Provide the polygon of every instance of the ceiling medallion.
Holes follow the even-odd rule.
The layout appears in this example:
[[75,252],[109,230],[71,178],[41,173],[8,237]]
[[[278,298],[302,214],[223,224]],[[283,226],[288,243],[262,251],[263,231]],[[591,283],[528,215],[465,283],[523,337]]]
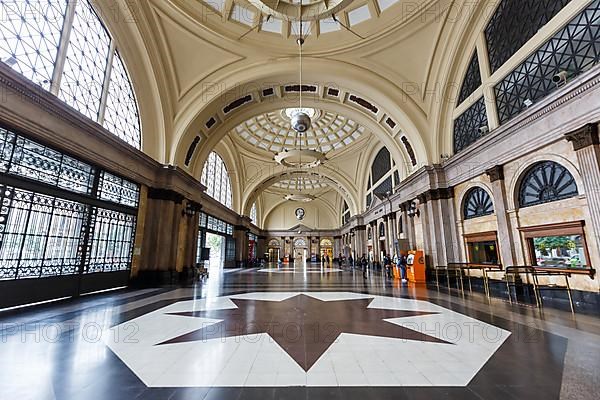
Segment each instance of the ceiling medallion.
[[316,197],[309,194],[297,193],[295,194],[290,194],[285,196],[284,198],[289,201],[300,202],[307,203],[312,201],[316,199]]
[[249,0],[250,3],[268,15],[272,15],[280,19],[291,21],[304,21],[319,20],[328,18],[352,3],[352,0],[309,0],[302,4],[302,2],[287,0]]
[[305,216],[305,210],[302,208],[297,208],[295,211],[295,215],[298,220],[303,220]]
[[304,169],[308,169],[317,167],[322,164],[327,160],[325,154],[315,150],[305,149],[295,149],[287,150],[287,149],[275,154],[274,160],[281,165],[289,168]]

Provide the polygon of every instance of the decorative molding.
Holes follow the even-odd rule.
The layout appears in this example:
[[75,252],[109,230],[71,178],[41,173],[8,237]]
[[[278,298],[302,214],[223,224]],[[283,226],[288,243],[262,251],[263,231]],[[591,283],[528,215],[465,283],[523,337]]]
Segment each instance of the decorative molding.
[[504,167],[501,165],[497,165],[493,167],[486,170],[486,173],[490,179],[491,182],[495,182],[500,180],[504,180]]
[[591,123],[593,124],[588,124],[577,130],[568,133],[564,135],[566,140],[572,143],[574,151],[577,151],[593,145],[600,145],[600,140],[598,132],[598,123]]

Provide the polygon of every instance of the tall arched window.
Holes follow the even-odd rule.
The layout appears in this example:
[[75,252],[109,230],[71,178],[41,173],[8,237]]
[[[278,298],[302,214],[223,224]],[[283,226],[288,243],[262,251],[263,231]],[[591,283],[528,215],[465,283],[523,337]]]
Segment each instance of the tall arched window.
[[232,191],[230,179],[226,166],[221,157],[216,152],[211,152],[204,166],[201,179],[201,183],[207,188],[206,193],[211,197],[218,201],[230,209],[232,206]]
[[571,174],[566,168],[559,164],[551,161],[543,161],[535,164],[528,169],[521,181],[519,192],[519,203],[521,207],[532,206],[573,197],[578,195],[578,189],[575,180]]
[[468,219],[480,217],[493,214],[494,213],[494,209],[492,200],[488,193],[481,187],[476,187],[469,190],[465,196],[463,210],[463,215],[464,219]]
[[0,60],[32,81],[53,94],[86,116],[99,123],[112,133],[136,148],[141,148],[141,131],[137,104],[132,86],[123,62],[108,32],[88,0],[71,1],[63,0],[41,0],[35,1],[5,0],[0,3]]
[[369,177],[366,192],[366,205],[368,209],[374,200],[374,196],[377,196],[381,198],[388,193],[393,193],[395,188],[400,182],[400,177],[397,166],[390,153],[387,148],[384,147],[379,151],[374,159],[369,172]]
[[380,238],[382,238],[386,236],[386,230],[385,225],[383,222],[379,224],[379,234]]
[[249,216],[253,224],[254,222],[255,226],[257,222],[257,210],[256,203],[254,203],[251,209],[250,214]]

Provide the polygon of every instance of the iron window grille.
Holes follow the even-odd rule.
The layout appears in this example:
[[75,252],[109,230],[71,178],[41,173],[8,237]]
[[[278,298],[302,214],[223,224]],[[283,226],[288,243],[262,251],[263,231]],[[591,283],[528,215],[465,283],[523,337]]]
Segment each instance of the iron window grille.
[[490,215],[494,213],[493,201],[487,191],[480,187],[476,187],[467,192],[464,203],[463,215],[465,219],[470,219]]
[[507,61],[564,7],[572,0],[502,0],[494,13],[485,30],[485,34],[492,73],[496,71]]
[[457,104],[461,104],[477,89],[482,85],[482,81],[481,76],[477,51],[475,51],[472,57],[467,70],[460,90]]
[[482,135],[480,128],[488,126],[488,120],[486,110],[485,101],[483,96],[455,120],[454,125],[453,142],[454,140],[454,152],[457,153],[461,151],[479,139]]
[[[139,186],[4,128],[0,128],[0,240],[0,280],[8,280],[126,270],[130,268],[135,234]],[[118,197],[107,197],[99,184],[108,177],[112,178],[111,187]]]
[[496,97],[500,123],[505,123],[526,109],[528,105],[544,98],[558,87],[553,81],[553,77],[561,72],[566,72],[569,79],[588,70],[598,63],[600,55],[600,2],[595,0],[584,10],[573,19],[569,23],[495,86]]
[[544,161],[535,164],[527,170],[522,179],[519,190],[519,203],[520,207],[527,207],[557,201],[574,197],[578,195],[578,189],[575,180],[569,171],[563,166],[557,163],[550,161]]

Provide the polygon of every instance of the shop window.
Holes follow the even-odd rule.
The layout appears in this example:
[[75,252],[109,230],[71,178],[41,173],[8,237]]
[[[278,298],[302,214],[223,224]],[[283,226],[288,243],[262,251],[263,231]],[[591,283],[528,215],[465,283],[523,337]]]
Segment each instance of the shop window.
[[522,228],[521,230],[526,241],[529,254],[529,258],[532,265],[561,268],[591,268],[589,261],[589,257],[584,230],[584,224],[581,220],[575,222],[534,227]]
[[497,241],[496,232],[486,232],[470,235],[466,235],[465,238],[467,244],[468,260],[470,263],[481,264],[492,264],[496,265],[499,264],[498,246]]

